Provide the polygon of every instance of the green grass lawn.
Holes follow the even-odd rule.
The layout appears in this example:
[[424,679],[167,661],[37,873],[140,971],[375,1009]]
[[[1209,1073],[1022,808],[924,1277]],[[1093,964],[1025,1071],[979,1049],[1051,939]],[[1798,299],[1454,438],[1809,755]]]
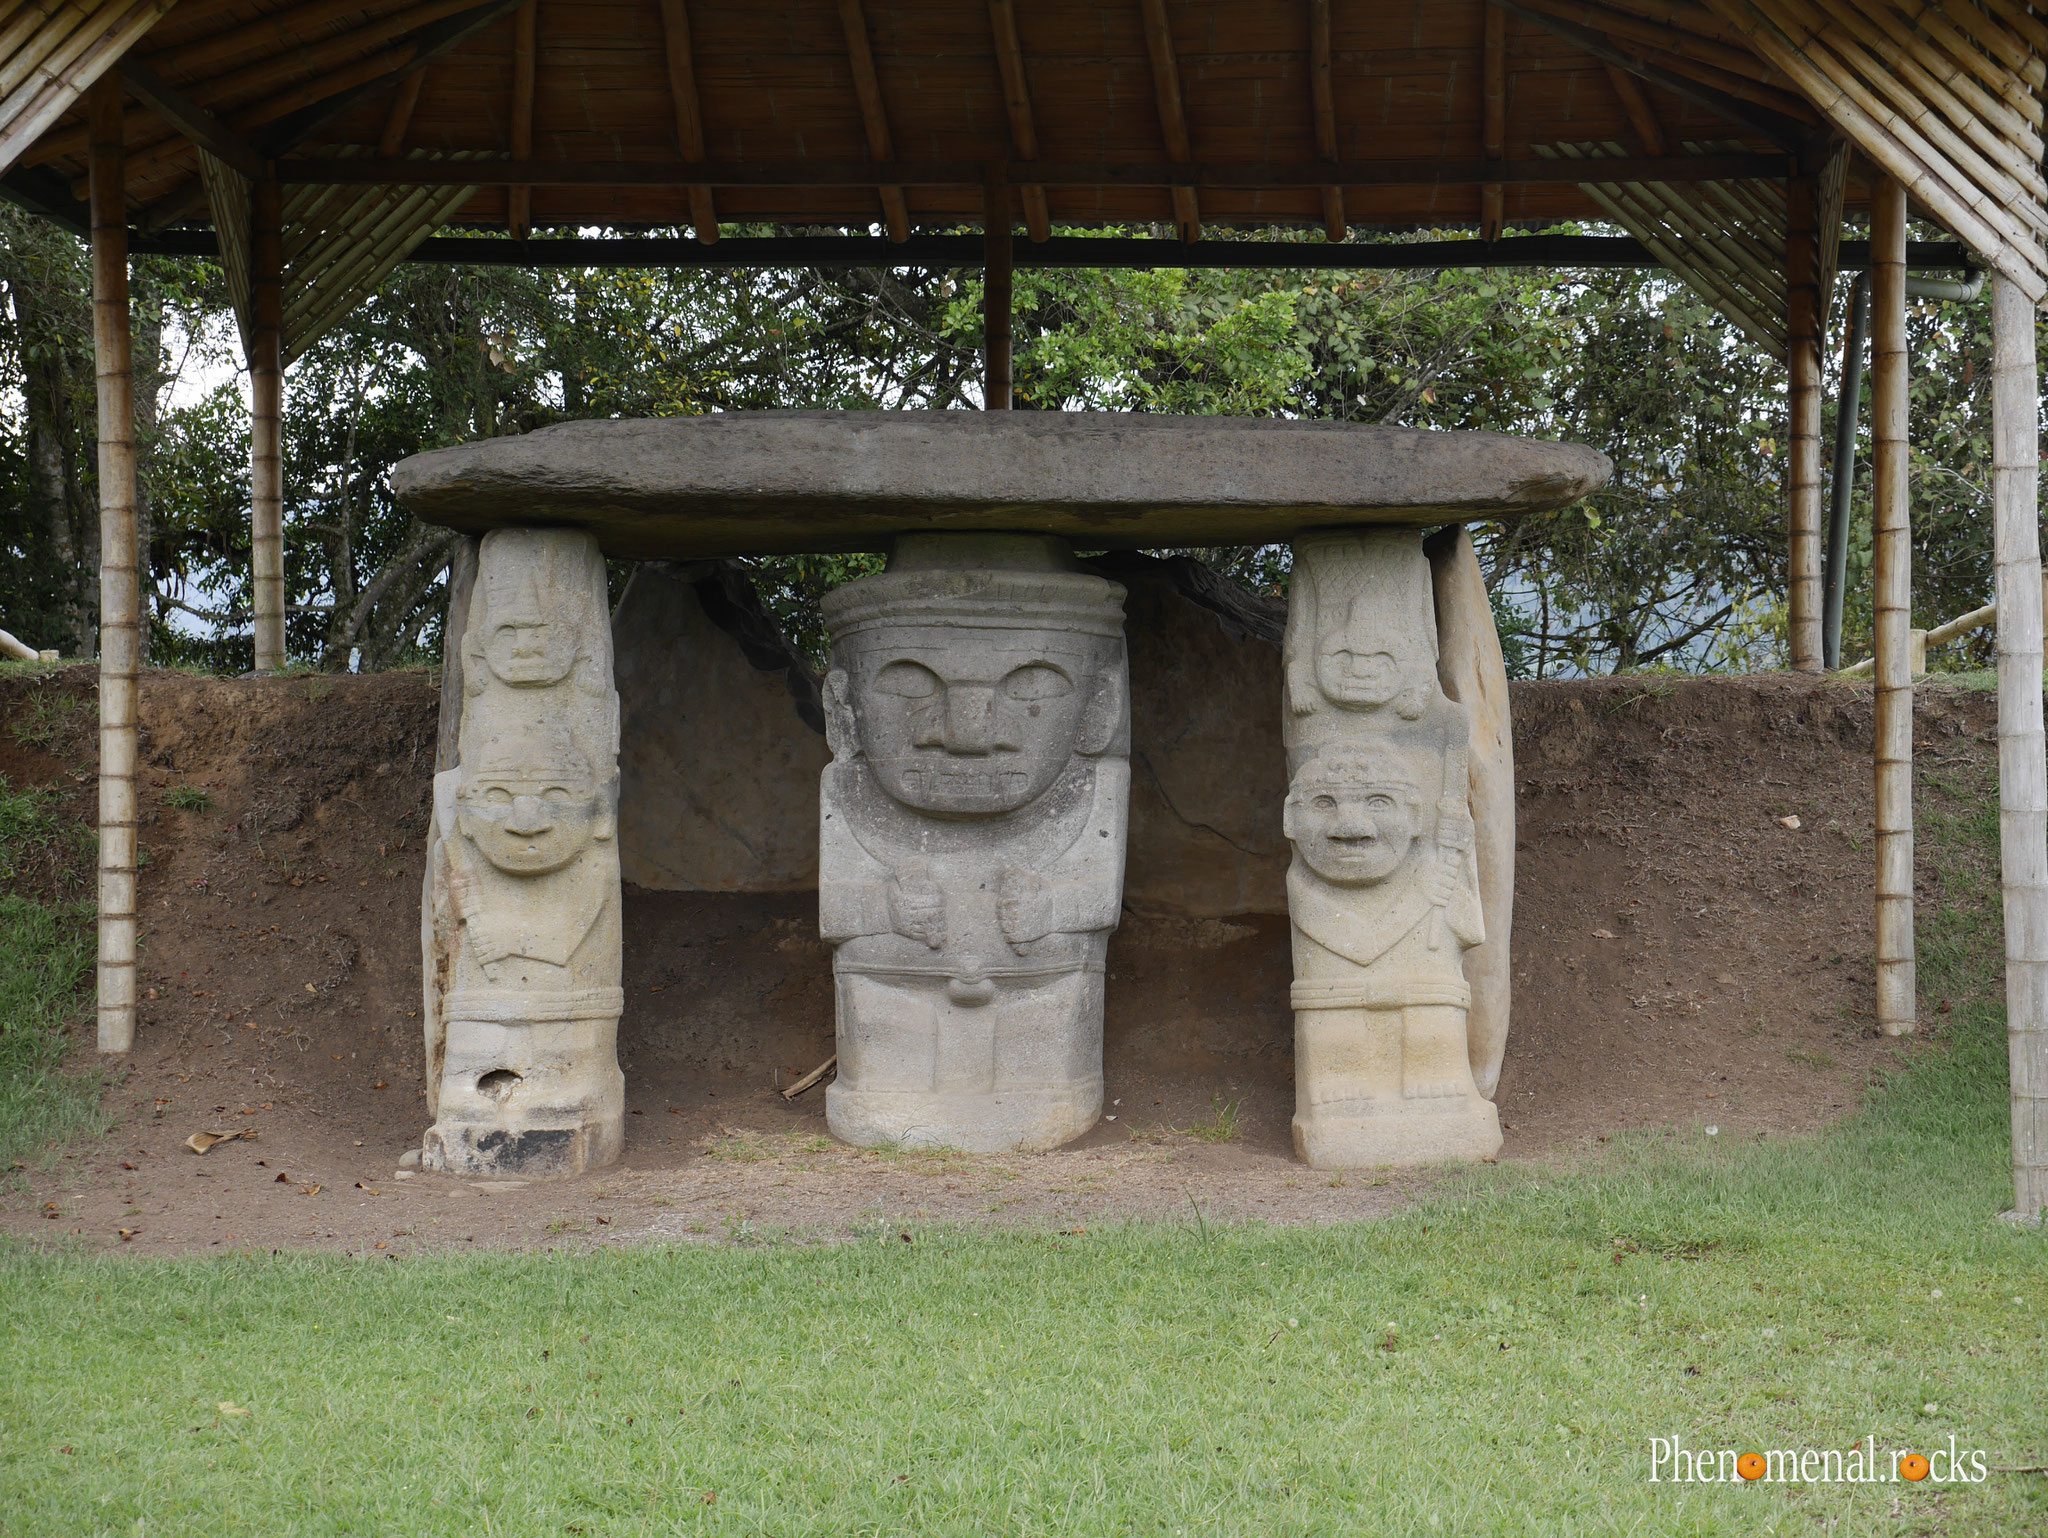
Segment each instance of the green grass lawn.
[[1650,1483],[1651,1438],[1679,1437],[1689,1449],[1983,1449],[1987,1466],[2048,1463],[2048,1236],[1994,1221],[2010,1202],[1991,811],[1979,782],[1922,782],[1922,837],[1942,867],[1942,901],[1922,913],[1923,991],[1954,1002],[1931,1044],[1852,1121],[1817,1139],[1736,1145],[1704,1131],[1626,1136],[1572,1169],[1492,1168],[1453,1176],[1427,1204],[1392,1220],[1301,1231],[1183,1221],[1066,1235],[881,1227],[846,1241],[388,1260],[256,1254],[164,1263],[0,1249],[0,1531],[9,1534],[1473,1534],[2036,1533],[2048,1531],[2048,1475],[1992,1472],[1981,1484]]

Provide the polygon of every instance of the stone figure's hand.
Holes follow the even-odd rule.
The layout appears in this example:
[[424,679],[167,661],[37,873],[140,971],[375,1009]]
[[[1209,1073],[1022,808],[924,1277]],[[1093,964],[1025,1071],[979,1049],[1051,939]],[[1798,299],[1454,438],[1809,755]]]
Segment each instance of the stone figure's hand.
[[1019,947],[1042,938],[1054,928],[1047,884],[1037,873],[1022,868],[1009,868],[1004,871],[998,883],[997,910],[999,922],[1005,937],[1013,947]]
[[899,869],[888,882],[886,892],[891,925],[897,933],[924,943],[933,950],[942,948],[946,939],[945,894],[931,879],[928,869],[920,862],[912,862]]
[[1440,845],[1448,850],[1467,851],[1473,847],[1476,829],[1474,819],[1460,806],[1454,810],[1448,809],[1440,812],[1437,837]]
[[1461,865],[1453,860],[1441,858],[1428,862],[1426,888],[1432,907],[1449,907],[1457,902],[1463,890]]

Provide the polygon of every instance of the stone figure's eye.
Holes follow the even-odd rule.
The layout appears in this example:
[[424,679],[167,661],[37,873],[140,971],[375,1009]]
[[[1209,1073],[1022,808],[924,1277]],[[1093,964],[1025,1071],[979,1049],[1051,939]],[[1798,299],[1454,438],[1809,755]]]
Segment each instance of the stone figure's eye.
[[483,792],[483,800],[489,805],[502,807],[510,805],[514,799],[512,793],[506,788],[502,786],[492,786]]
[[556,786],[550,786],[543,793],[543,799],[552,805],[560,806],[568,804],[572,799],[570,791],[566,787]]
[[1038,701],[1058,698],[1071,693],[1073,685],[1059,670],[1048,665],[1034,663],[1018,668],[1004,679],[1004,691],[1009,698],[1020,701]]
[[876,675],[872,687],[876,693],[912,700],[928,698],[938,692],[941,686],[938,678],[929,670],[918,664],[900,660],[889,664]]
[[1319,795],[1313,803],[1315,808],[1320,811],[1327,812],[1335,811],[1337,807],[1337,801],[1329,795]]
[[1392,797],[1384,794],[1374,794],[1367,798],[1366,804],[1369,809],[1375,811],[1389,811],[1394,809],[1396,803]]

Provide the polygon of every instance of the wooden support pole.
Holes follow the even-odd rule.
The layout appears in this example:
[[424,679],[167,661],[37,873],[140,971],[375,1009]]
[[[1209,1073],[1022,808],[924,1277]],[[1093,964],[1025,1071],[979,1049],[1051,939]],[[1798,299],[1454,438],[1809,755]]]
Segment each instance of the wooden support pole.
[[2015,1214],[2037,1218],[2048,1206],[2048,742],[2044,742],[2041,561],[2039,552],[2037,315],[2024,292],[2003,277],[1993,278],[1993,499],[1999,701],[2001,867],[2004,917]]
[[[534,106],[537,62],[537,0],[531,0],[514,14],[513,74],[509,142],[511,159],[524,160],[532,158]],[[508,188],[507,223],[513,238],[523,240],[531,234],[532,187],[528,184]]]
[[[1506,130],[1505,73],[1505,12],[1497,5],[1488,2],[1484,7],[1482,78],[1482,156],[1489,162],[1504,159]],[[1500,182],[1488,182],[1480,187],[1480,224],[1482,241],[1499,240],[1504,220],[1504,188]]]
[[1801,174],[1787,180],[1787,233],[1789,420],[1786,485],[1788,545],[1788,621],[1790,664],[1795,671],[1819,673],[1823,668],[1822,619],[1823,593],[1822,496],[1821,233],[1819,227],[1819,189],[1816,177]]
[[1916,1022],[1912,773],[1912,689],[1910,647],[1911,546],[1908,501],[1908,363],[1906,345],[1906,191],[1897,180],[1880,174],[1873,183],[1871,274],[1873,323],[1872,405],[1876,694],[1875,708],[1876,892],[1876,1000],[1879,1029],[1888,1036],[1912,1033]]
[[985,184],[984,231],[984,393],[986,410],[1011,410],[1013,394],[1012,355],[1013,267],[1013,236],[1008,183],[999,175],[992,175]]
[[134,1046],[136,992],[138,673],[141,642],[132,384],[132,347],[122,130],[122,89],[117,75],[103,76],[89,91],[89,164],[100,516],[100,727],[97,998],[97,1049],[123,1054]]
[[282,334],[283,283],[282,189],[273,175],[252,184],[250,273],[252,322],[248,356],[252,398],[251,516],[255,666],[258,671],[275,671],[286,662],[282,517]]
[[[1330,0],[1308,0],[1309,36],[1309,66],[1312,107],[1318,153],[1324,161],[1335,162],[1340,158],[1335,113],[1334,68],[1331,35]],[[1342,187],[1328,184],[1321,189],[1326,240],[1340,243],[1347,238],[1348,228]]]

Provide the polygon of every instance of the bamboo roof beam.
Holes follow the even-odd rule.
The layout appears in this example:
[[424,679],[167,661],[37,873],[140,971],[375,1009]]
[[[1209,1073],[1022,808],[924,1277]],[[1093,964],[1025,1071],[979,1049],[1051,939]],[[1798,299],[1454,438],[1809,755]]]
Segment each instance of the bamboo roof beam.
[[[1940,44],[1950,58],[2012,109],[2028,117],[2038,128],[2043,122],[2041,105],[2035,93],[2048,77],[2048,70],[2041,58],[2019,47],[2014,55],[1994,57],[1991,47],[1974,43],[1935,6],[1923,3],[1910,22]],[[1912,36],[1898,16],[1888,13],[1880,19],[1885,28]],[[2000,31],[1993,22],[1984,29],[1996,35]]]
[[[1482,157],[1494,163],[1505,158],[1506,107],[1505,100],[1505,13],[1499,6],[1490,3],[1483,5],[1482,63]],[[1498,181],[1482,185],[1479,196],[1480,239],[1489,242],[1499,240],[1504,219],[1504,187]]]
[[[1151,66],[1163,139],[1169,161],[1183,165],[1193,160],[1186,122],[1177,57],[1164,0],[1138,0]],[[1174,185],[1171,190],[1173,219],[1182,241],[1192,242],[1201,239],[1201,218],[1198,195],[1193,185]]]
[[1852,89],[1845,66],[1825,51],[1807,52],[1783,27],[1781,17],[1772,16],[1750,0],[1713,0],[1716,10],[1748,36],[1759,53],[1781,70],[1882,172],[1902,183],[1911,196],[2037,302],[2048,292],[2048,275],[2038,241],[1997,200],[1975,185],[1908,122],[1877,104],[1865,105],[1868,93]]
[[1627,14],[1640,20],[1652,21],[1671,29],[1738,48],[1746,47],[1742,34],[1697,0],[1600,0],[1606,9]]
[[[873,60],[871,43],[861,0],[838,0],[838,7],[869,152],[878,163],[893,160],[893,145],[880,84]],[[877,189],[889,238],[898,244],[909,238],[908,208],[900,185],[880,184]]]
[[121,73],[127,89],[191,142],[202,145],[225,163],[252,180],[262,174],[264,158],[249,141],[136,61],[131,58],[122,60]]
[[[995,52],[1014,155],[1023,161],[1038,159],[1038,142],[1023,55],[1016,27],[1013,0],[987,0]],[[1042,185],[1026,184],[1019,189],[1028,239],[1035,243],[1044,241],[1050,234],[1049,213]]]
[[1708,65],[1726,74],[1745,77],[1759,84],[1769,84],[1770,70],[1745,47],[1702,38],[1668,24],[1645,21],[1617,9],[1580,0],[1520,0],[1531,9],[1602,32],[1615,39],[1635,43],[1678,58]]
[[1624,49],[1599,31],[1534,10],[1516,0],[1492,0],[1496,4],[1573,43],[1602,63],[1612,64],[1713,112],[1788,150],[1796,149],[1805,137],[1805,126],[1799,119],[1773,107],[1762,108],[1647,58],[1638,50]]
[[[679,153],[685,164],[701,163],[706,157],[706,143],[701,100],[695,76],[693,51],[686,0],[660,0],[667,76]],[[705,244],[716,243],[719,233],[714,195],[710,186],[693,183],[686,190],[691,222],[698,240]]]
[[2048,26],[2044,26],[2027,7],[2004,0],[1986,0],[1982,10],[1964,0],[1939,0],[1941,14],[2030,85],[2038,88],[2048,81],[2048,67],[2042,56],[2048,54]]
[[[280,55],[309,46],[309,39],[339,23],[360,19],[368,9],[360,0],[303,0],[299,3],[247,21],[238,20],[224,29],[151,54],[150,65],[165,75],[200,75],[222,70],[254,54]],[[188,23],[194,8],[190,0],[184,0],[179,9],[180,24]]]
[[[174,0],[89,0],[44,11],[42,7],[27,7],[19,21],[42,11],[46,19],[0,65],[0,173],[11,169],[51,126],[169,10]],[[84,153],[91,132],[82,131],[76,152]],[[116,131],[115,119],[101,125],[110,134]]]
[[[1998,212],[1997,222],[2018,238],[2038,243],[2048,232],[2048,209],[2041,206],[2048,189],[2036,167],[2009,153],[1990,159],[1946,123],[1938,112],[1895,74],[1809,8],[1780,0],[1779,25],[1793,45],[1831,74],[1838,91],[1874,120],[1889,119],[1894,134],[1912,135],[1927,147],[1935,162],[1954,168],[1967,183],[1987,194],[1987,205]],[[2034,227],[2028,232],[2020,220]]]
[[1660,158],[1668,153],[1667,141],[1663,129],[1649,100],[1634,76],[1615,65],[1608,64],[1603,67],[1637,139],[1636,151],[1641,155]]
[[[1310,88],[1318,154],[1333,163],[1340,157],[1335,112],[1330,13],[1330,0],[1308,0]],[[1321,192],[1326,240],[1344,242],[1348,233],[1342,187],[1328,184]]]
[[402,78],[396,91],[379,139],[378,154],[389,159],[400,154],[428,72],[422,69]]
[[[534,102],[536,81],[538,0],[527,0],[514,14],[513,68],[509,144],[512,160],[526,160],[532,158]],[[507,190],[507,225],[514,239],[525,239],[531,234],[531,185],[515,185]]]
[[[241,69],[205,80],[204,91],[210,110],[242,120],[234,109],[244,108],[280,87],[329,76],[365,62],[365,53],[441,19],[474,7],[475,0],[428,0],[314,45],[299,46],[264,58]],[[46,136],[40,147],[43,161],[75,154],[82,128]],[[129,113],[130,132],[141,114]]]

